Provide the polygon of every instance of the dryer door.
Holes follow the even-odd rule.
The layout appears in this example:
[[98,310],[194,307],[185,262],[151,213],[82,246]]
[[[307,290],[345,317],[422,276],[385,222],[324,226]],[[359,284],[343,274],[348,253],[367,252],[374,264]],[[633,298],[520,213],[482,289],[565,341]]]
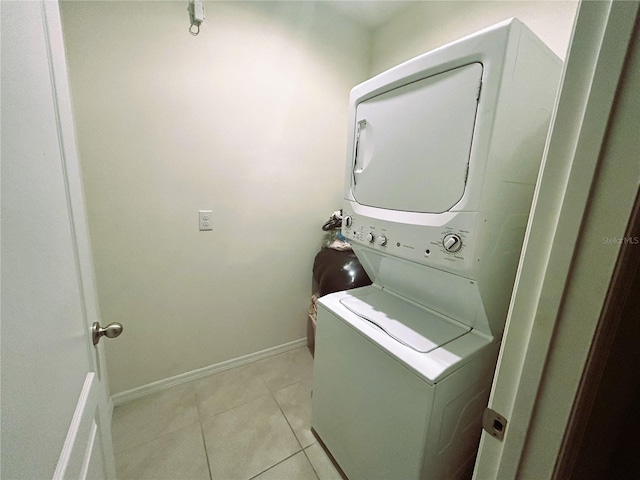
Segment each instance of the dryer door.
[[440,213],[448,210],[460,200],[464,192],[477,109],[478,95],[483,69],[481,63],[472,63],[400,87],[360,103],[356,110],[356,144],[354,149],[352,191],[356,202],[367,206],[404,211],[428,213]]

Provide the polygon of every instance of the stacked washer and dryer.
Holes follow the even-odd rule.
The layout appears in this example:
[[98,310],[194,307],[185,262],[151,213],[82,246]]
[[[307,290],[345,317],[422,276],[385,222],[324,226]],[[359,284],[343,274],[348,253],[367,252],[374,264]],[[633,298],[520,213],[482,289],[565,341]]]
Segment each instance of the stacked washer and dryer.
[[342,231],[374,284],[368,286],[319,298],[312,406],[312,428],[349,479],[439,479],[468,477],[473,466],[481,430],[482,415],[488,398],[560,75],[562,62],[524,24],[513,18],[401,64],[352,89],[350,100],[350,120]]

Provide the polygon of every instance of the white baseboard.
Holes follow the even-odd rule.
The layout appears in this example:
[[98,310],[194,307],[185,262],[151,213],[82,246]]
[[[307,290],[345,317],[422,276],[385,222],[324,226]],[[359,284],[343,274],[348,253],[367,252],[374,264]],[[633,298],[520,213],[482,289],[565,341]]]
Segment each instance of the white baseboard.
[[125,404],[133,400],[158,391],[203,377],[235,367],[263,359],[307,345],[307,338],[303,338],[288,343],[273,347],[240,357],[215,364],[171,377],[116,394],[110,397],[114,407]]

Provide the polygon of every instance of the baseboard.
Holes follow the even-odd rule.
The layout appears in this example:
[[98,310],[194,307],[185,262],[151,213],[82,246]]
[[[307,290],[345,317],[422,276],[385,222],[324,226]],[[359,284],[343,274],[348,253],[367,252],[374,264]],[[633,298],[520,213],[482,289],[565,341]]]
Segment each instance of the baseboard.
[[240,357],[215,364],[171,377],[116,394],[110,397],[114,407],[125,404],[131,401],[149,394],[203,377],[249,363],[264,359],[291,350],[307,345],[307,338],[303,338],[288,343],[273,347]]

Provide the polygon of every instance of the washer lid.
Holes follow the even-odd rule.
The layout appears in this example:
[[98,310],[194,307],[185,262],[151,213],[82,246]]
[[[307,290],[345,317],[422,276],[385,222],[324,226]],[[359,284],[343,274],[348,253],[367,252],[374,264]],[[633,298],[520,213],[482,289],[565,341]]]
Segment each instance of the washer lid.
[[352,294],[339,300],[346,308],[363,319],[375,325],[396,341],[420,353],[427,353],[469,332],[470,328],[435,312],[384,290],[374,290],[356,294]]

